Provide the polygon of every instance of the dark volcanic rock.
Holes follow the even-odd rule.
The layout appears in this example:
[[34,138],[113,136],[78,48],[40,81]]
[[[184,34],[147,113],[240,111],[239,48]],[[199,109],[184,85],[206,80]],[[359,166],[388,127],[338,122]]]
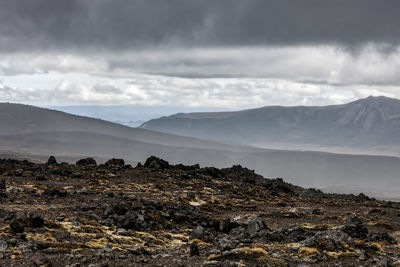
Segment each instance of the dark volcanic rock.
[[370,201],[371,199],[371,198],[367,196],[363,193],[361,193],[357,196],[357,200],[360,201]]
[[343,245],[348,243],[351,239],[351,237],[347,234],[341,231],[337,230],[327,230],[325,231],[317,232],[314,236],[304,241],[303,242],[304,245],[310,247],[316,247],[322,250],[335,251],[342,250],[344,249]]
[[42,194],[45,196],[50,196],[65,197],[67,196],[67,192],[63,190],[55,189],[46,189]]
[[33,214],[32,216],[31,214],[30,222],[32,227],[42,227],[44,224],[44,220],[41,216],[37,214]]
[[250,242],[252,240],[259,239],[257,238],[267,239],[269,239],[265,237],[272,232],[270,230],[265,223],[260,217],[256,216],[252,216],[252,217],[247,218],[246,222],[242,225],[238,224],[237,222],[233,222],[232,230],[230,230],[230,239],[246,243]]
[[81,159],[76,162],[76,165],[81,166],[95,166],[97,165],[96,161],[92,158],[84,158],[86,159]]
[[112,207],[110,212],[114,214],[120,215],[124,215],[130,208],[130,205],[127,203],[122,203],[115,205]]
[[104,192],[107,197],[114,197],[115,196],[114,192],[110,190],[107,190]]
[[[5,180],[0,186],[0,192],[5,191],[5,183],[9,188],[9,198],[0,200],[0,236],[0,266],[65,266],[290,266],[389,266],[399,260],[397,238],[400,227],[398,223],[400,204],[392,202],[368,200],[364,195],[326,194],[317,189],[305,189],[285,182],[281,179],[258,179],[254,172],[239,165],[224,169],[178,165],[174,166],[161,159],[152,157],[147,160],[146,167],[126,168],[121,161],[113,159],[106,164],[92,165],[85,160],[80,165],[61,163],[56,165],[31,163],[22,161],[0,160],[0,178]],[[342,216],[354,211],[366,217],[371,234],[360,216],[350,215],[345,222],[341,221]],[[31,181],[41,175],[48,179],[44,182]],[[81,179],[69,179],[75,176]]]
[[0,179],[0,190],[6,190],[6,182],[3,178],[1,181]]
[[50,156],[47,162],[48,165],[57,165],[58,164],[56,158],[54,156]]
[[320,189],[310,188],[308,189],[307,190],[305,194],[309,197],[314,198],[321,198],[325,197],[325,195]]
[[0,198],[7,198],[8,196],[6,191],[7,185],[6,187],[6,182],[3,178],[3,180],[0,180]]
[[13,232],[16,233],[20,233],[24,232],[24,227],[22,223],[21,222],[14,218],[10,223],[10,227]]
[[236,222],[230,220],[232,219],[229,218],[224,220],[223,220],[219,222],[219,228],[218,230],[224,233],[229,234],[231,230],[240,226],[240,224]]
[[389,244],[396,244],[398,243],[397,240],[390,236],[389,234],[385,233],[373,233],[368,236],[368,239],[373,242],[378,242],[385,241]]
[[52,174],[66,177],[73,177],[74,175],[73,171],[68,168],[66,167],[68,166],[59,166],[59,167],[52,170],[51,172]]
[[294,194],[293,185],[290,184],[285,182],[284,181],[282,178],[277,178],[273,180],[268,180],[264,182],[264,187],[265,187],[270,191],[272,195],[279,195],[280,193],[293,194]]
[[29,214],[25,211],[19,211],[14,214],[13,218],[23,224],[27,225],[29,223],[30,219],[30,218]]
[[267,226],[261,218],[256,216],[255,216],[248,218],[248,219],[246,223],[247,224],[246,231],[251,235],[253,235],[261,231],[262,230],[269,230]]
[[27,227],[32,227],[36,228],[41,227],[44,225],[44,220],[42,216],[38,214],[32,213],[29,214],[25,211],[19,211],[12,215],[12,220],[10,224],[11,229],[16,233],[19,233],[23,231],[24,227],[29,226]]
[[204,233],[205,231],[204,227],[200,226],[197,226],[192,232],[190,235],[190,238],[193,239],[202,239],[204,237]]
[[125,161],[122,159],[116,159],[114,158],[109,160],[103,164],[107,167],[117,167],[121,168],[125,166]]
[[190,256],[199,256],[200,254],[198,245],[196,243],[192,243],[190,247]]
[[229,177],[233,179],[241,179],[247,182],[251,183],[255,183],[256,181],[260,181],[264,179],[261,175],[256,174],[254,171],[247,168],[245,168],[240,165],[234,165],[230,168],[227,168],[221,169],[225,176]]
[[195,171],[200,169],[200,165],[198,164],[192,165],[188,165],[178,164],[174,166],[177,170],[178,169],[185,171]]
[[201,172],[202,174],[210,176],[214,178],[218,178],[223,177],[223,172],[221,170],[214,167],[206,167],[202,169],[201,168]]
[[146,161],[144,165],[144,167],[158,169],[169,169],[170,167],[169,162],[162,159],[158,158],[154,156],[150,156]]
[[315,231],[298,226],[293,226],[295,227],[291,227],[282,229],[276,231],[271,235],[267,235],[267,237],[272,238],[278,238],[280,237],[282,241],[283,240],[290,242],[299,242],[307,239],[315,235]]
[[351,214],[347,217],[347,220],[343,228],[343,232],[347,233],[349,235],[354,238],[360,238],[362,239],[367,237],[368,231],[368,230],[365,224],[355,213]]

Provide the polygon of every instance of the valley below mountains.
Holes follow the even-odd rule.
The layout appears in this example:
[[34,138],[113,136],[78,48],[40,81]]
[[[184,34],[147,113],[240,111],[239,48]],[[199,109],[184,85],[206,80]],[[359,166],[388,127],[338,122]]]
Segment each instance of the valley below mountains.
[[264,149],[244,144],[214,141],[139,128],[133,128],[97,119],[73,115],[67,113],[25,105],[0,103],[0,155],[6,158],[15,158],[33,160],[37,162],[45,162],[50,155],[54,155],[60,160],[72,163],[80,158],[93,157],[102,164],[108,159],[113,157],[122,158],[134,165],[153,155],[163,158],[174,164],[199,164],[203,167],[209,166],[223,168],[238,164],[251,168],[265,177],[273,178],[281,177],[290,182],[301,186],[323,188],[343,188],[347,190],[354,188],[353,192],[367,192],[372,196],[383,199],[397,200],[400,194],[395,189],[400,187],[398,176],[400,172],[400,158],[391,156],[344,154],[313,151],[292,150]]

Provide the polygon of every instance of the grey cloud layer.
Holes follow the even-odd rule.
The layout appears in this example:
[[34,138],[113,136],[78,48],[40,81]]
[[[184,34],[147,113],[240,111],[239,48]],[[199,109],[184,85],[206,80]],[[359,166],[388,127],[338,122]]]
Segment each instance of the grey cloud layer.
[[213,107],[232,109],[250,108],[267,105],[319,105],[343,103],[370,95],[383,95],[400,98],[400,92],[399,87],[359,86],[345,86],[337,87],[329,85],[318,85],[275,79],[234,78],[224,79],[200,79],[132,74],[130,78],[100,78],[96,76],[85,74],[41,73],[43,74],[29,75],[22,79],[18,76],[9,76],[0,81],[0,101],[7,101],[20,102],[38,105],[60,105],[83,104],[112,105],[142,105],[155,106],[159,105],[174,106]]
[[147,50],[112,53],[101,55],[84,55],[56,53],[18,54],[0,54],[0,76],[11,76],[21,74],[34,74],[51,72],[92,74],[100,77],[117,78],[128,78],[132,75],[143,74],[188,78],[260,78],[277,79],[314,84],[323,84],[340,86],[351,85],[400,86],[400,48],[396,48],[389,54],[381,53],[381,48],[374,46],[365,47],[356,54],[351,53],[333,46],[291,46],[287,47],[254,47],[183,49],[155,50]]
[[206,104],[215,107],[240,108],[276,104],[288,105],[341,103],[372,94],[400,97],[400,0],[331,0],[139,0],[0,0],[0,101],[11,101],[50,104],[124,104],[201,106]]
[[164,45],[175,46],[234,46],[253,45],[332,44],[357,45],[369,42],[386,43],[390,46],[400,44],[400,17],[398,13],[400,9],[400,1],[396,0],[377,1],[373,0],[338,0],[332,1],[310,0],[214,0],[210,1],[186,0],[170,0],[166,1],[148,0],[71,0],[65,1],[43,0],[2,0],[0,4],[0,49],[7,51],[16,50],[20,51],[50,49],[92,49],[96,48],[110,50]]

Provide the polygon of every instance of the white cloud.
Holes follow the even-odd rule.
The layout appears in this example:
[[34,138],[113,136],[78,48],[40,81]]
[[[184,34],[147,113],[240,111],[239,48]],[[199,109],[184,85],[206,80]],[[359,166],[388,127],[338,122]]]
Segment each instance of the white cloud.
[[382,53],[379,47],[370,45],[353,54],[330,46],[227,48],[209,48],[180,50],[134,51],[115,54],[87,54],[81,57],[78,53],[64,54],[10,54],[0,58],[0,101],[20,102],[45,105],[90,104],[110,105],[115,104],[193,106],[234,108],[248,108],[267,105],[315,105],[338,104],[370,95],[383,95],[400,98],[400,48],[389,53]]
[[[112,79],[105,77],[100,78],[95,75],[49,73],[45,74],[27,76],[22,80],[17,77],[5,77],[3,87],[8,89],[0,89],[0,101],[13,101],[36,104],[49,105],[90,104],[110,105],[115,104],[184,106],[203,107],[223,107],[228,109],[247,108],[268,105],[317,105],[335,103],[354,99],[359,92],[348,88],[335,88],[330,85],[319,85],[294,82],[279,79],[241,78],[219,78],[201,79],[137,74],[128,79],[124,78],[116,78]],[[342,89],[341,99],[332,98],[332,94],[337,93]],[[39,81],[35,84],[36,77]]]

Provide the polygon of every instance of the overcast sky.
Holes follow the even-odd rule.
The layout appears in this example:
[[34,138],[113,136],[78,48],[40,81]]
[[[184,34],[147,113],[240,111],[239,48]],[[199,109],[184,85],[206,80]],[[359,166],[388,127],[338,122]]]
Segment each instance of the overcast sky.
[[234,109],[256,107],[275,104],[286,105],[321,105],[342,103],[371,95],[382,95],[400,98],[400,0],[334,0],[330,1],[312,0],[201,0],[71,0],[65,1],[43,0],[0,0],[0,101],[18,102],[42,105],[96,104],[103,105],[158,105],[215,107]]

